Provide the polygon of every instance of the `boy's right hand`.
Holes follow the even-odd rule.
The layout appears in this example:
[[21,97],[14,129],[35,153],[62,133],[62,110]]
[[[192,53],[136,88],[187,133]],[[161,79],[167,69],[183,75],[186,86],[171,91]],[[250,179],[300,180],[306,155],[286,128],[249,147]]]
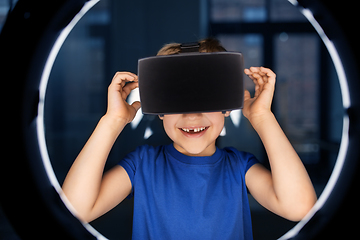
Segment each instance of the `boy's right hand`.
[[129,123],[135,118],[136,112],[140,109],[141,105],[139,101],[132,103],[131,105],[126,102],[126,99],[132,90],[138,87],[138,79],[137,75],[129,72],[117,72],[113,78],[111,83],[108,89],[108,105],[107,109],[106,116],[110,117],[116,120],[124,120],[125,124]]

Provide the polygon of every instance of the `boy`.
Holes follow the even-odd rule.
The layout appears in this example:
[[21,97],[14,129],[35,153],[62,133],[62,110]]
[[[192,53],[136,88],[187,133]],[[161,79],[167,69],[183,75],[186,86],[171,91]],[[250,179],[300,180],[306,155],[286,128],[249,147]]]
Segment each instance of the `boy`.
[[[251,220],[246,188],[260,204],[276,214],[293,221],[298,221],[303,218],[316,202],[315,192],[304,166],[281,129],[270,109],[275,87],[275,74],[269,69],[262,67],[252,67],[244,71],[255,83],[255,96],[251,98],[250,93],[245,90],[243,113],[259,135],[264,145],[270,162],[271,172],[263,167],[252,154],[240,152],[233,148],[218,149],[214,144],[224,125],[224,117],[229,116],[230,112],[197,113],[189,114],[175,114],[160,116],[167,134],[172,139],[173,144],[159,147],[141,146],[127,156],[116,166],[103,175],[104,166],[109,153],[116,139],[126,125],[131,122],[140,106],[140,102],[135,102],[130,105],[125,100],[132,90],[138,87],[138,79],[135,74],[127,72],[116,73],[108,89],[108,106],[106,114],[102,117],[93,133],[72,166],[63,184],[63,191],[78,213],[78,217],[85,221],[91,221],[113,208],[129,195],[134,195],[134,208],[133,239],[252,239]],[[200,42],[199,52],[226,51],[216,40],[207,39]],[[181,50],[179,44],[169,44],[160,50],[158,55],[178,54]]]

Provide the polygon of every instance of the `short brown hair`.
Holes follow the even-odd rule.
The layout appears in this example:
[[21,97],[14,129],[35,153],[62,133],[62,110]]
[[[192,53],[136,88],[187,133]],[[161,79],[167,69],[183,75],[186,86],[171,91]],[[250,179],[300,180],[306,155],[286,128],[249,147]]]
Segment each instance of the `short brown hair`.
[[[199,47],[199,52],[225,52],[226,50],[220,43],[217,39],[211,38],[207,38],[200,41],[199,42],[200,46]],[[179,54],[181,51],[181,44],[179,43],[172,43],[164,45],[158,52],[157,55],[168,55]]]

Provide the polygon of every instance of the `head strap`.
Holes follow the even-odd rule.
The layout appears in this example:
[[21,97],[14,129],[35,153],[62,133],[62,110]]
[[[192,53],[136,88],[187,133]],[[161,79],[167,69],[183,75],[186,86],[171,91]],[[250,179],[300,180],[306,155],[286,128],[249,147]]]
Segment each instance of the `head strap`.
[[201,43],[196,42],[192,42],[190,43],[182,43],[180,46],[181,52],[179,53],[186,53],[195,52],[199,52],[200,44]]

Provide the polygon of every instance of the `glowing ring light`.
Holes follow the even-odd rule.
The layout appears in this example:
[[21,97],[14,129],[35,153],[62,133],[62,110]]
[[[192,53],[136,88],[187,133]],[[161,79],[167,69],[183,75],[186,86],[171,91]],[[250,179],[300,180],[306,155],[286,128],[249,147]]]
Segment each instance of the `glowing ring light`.
[[[100,0],[90,0],[24,1],[20,0],[10,15],[3,29],[0,39],[0,45],[3,70],[3,88],[15,95],[13,99],[3,99],[3,111],[6,115],[4,122],[7,144],[3,151],[2,165],[0,169],[1,203],[5,212],[16,231],[24,239],[53,239],[47,234],[55,234],[58,239],[106,239],[88,224],[78,220],[62,192],[52,168],[46,146],[43,120],[44,102],[47,83],[54,61],[64,41],[74,26],[91,7]],[[344,68],[347,59],[352,58],[348,54],[348,50],[343,47],[340,52],[336,47],[345,41],[337,35],[337,43],[330,40],[330,30],[324,31],[321,24],[314,17],[313,12],[329,21],[325,24],[331,24],[329,17],[319,10],[318,5],[301,6],[294,0],[289,0],[293,5],[298,6],[300,10],[313,26],[323,41],[334,63],[340,83],[344,111],[342,140],[337,160],[331,176],[322,194],[313,208],[303,220],[280,239],[310,239],[325,226],[333,211],[340,205],[342,198],[336,195],[343,196],[353,177],[359,155],[359,136],[355,134],[350,135],[349,132],[358,130],[355,116],[358,109],[359,98],[355,94],[359,87],[356,82],[356,71],[352,68]],[[26,220],[26,215],[35,218],[30,221]],[[11,155],[11,159],[6,158]]]

